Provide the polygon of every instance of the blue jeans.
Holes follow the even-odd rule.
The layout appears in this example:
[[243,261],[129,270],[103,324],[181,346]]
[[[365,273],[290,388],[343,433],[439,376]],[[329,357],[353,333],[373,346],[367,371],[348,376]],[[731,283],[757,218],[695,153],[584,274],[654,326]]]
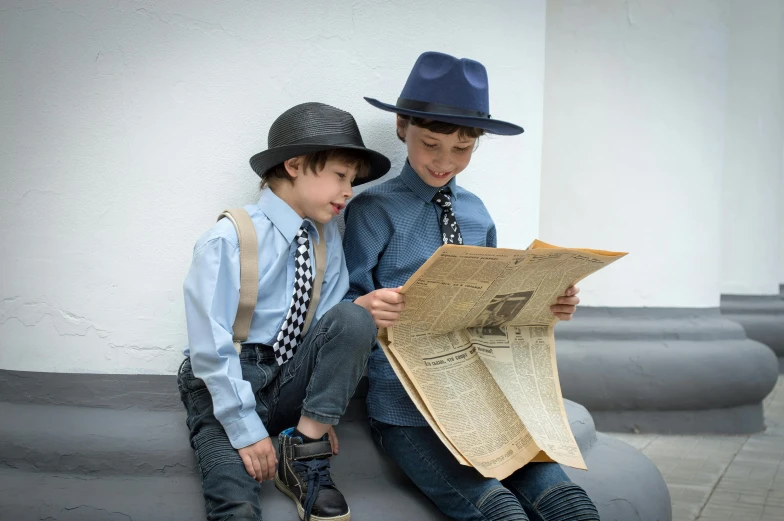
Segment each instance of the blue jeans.
[[[352,303],[341,303],[329,310],[318,322],[313,324],[299,345],[293,358],[281,367],[277,364],[271,347],[253,344],[242,348],[240,359],[243,378],[250,383],[256,399],[256,412],[271,435],[295,425],[302,415],[319,422],[335,425],[344,413],[362,375],[377,332],[371,316],[366,310]],[[212,398],[203,381],[193,376],[190,360],[186,359],[181,366],[178,375],[179,392],[186,409],[191,446],[195,451],[202,479],[208,521],[261,520],[260,485],[247,472],[237,450],[232,447],[224,429],[214,416]]]
[[461,465],[437,437],[430,427],[412,427],[391,425],[371,419],[371,433],[374,440],[436,505],[445,515],[459,521],[599,521],[598,511],[583,489],[571,482],[557,463],[530,463],[502,481],[484,477],[473,468]]

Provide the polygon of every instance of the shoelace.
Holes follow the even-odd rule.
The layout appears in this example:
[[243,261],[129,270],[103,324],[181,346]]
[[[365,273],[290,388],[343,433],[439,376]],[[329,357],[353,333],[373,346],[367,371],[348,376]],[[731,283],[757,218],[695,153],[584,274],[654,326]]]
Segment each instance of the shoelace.
[[303,461],[295,461],[291,463],[292,467],[303,479],[307,481],[307,495],[303,506],[304,512],[304,521],[310,521],[311,511],[317,497],[319,491],[322,486],[334,486],[330,473],[330,462],[328,458],[321,458]]

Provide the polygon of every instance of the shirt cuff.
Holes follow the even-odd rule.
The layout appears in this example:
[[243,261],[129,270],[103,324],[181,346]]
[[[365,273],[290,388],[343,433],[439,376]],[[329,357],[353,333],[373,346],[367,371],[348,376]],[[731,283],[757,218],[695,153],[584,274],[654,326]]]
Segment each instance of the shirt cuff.
[[224,426],[225,430],[233,448],[238,449],[246,447],[270,436],[257,413],[254,411],[245,417]]

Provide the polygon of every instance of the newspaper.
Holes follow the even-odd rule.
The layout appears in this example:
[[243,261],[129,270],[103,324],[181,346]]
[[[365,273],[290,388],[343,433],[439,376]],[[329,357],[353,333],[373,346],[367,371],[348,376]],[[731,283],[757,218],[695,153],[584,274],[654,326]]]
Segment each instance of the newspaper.
[[608,265],[627,254],[595,250],[559,248],[536,240],[528,250],[501,249],[452,245],[442,246],[407,282],[400,291],[406,298],[406,307],[397,325],[380,332],[378,340],[407,393],[444,444],[461,464],[475,467],[483,476],[503,479],[531,461],[554,461],[579,469],[587,468],[571,431],[565,411],[558,377],[553,330],[557,320],[549,308],[567,289],[588,275]]

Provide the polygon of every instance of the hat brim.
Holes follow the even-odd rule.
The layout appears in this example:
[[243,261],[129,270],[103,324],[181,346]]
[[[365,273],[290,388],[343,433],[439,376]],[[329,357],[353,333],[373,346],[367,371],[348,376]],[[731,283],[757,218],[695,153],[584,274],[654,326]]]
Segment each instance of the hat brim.
[[297,156],[322,151],[334,149],[348,149],[360,151],[366,153],[370,161],[370,171],[368,176],[356,179],[352,186],[357,186],[380,178],[389,171],[391,164],[388,158],[379,152],[363,147],[349,144],[343,145],[331,145],[303,143],[299,144],[282,146],[260,152],[251,157],[250,162],[251,167],[260,177],[270,169],[287,160]]
[[390,104],[384,103],[372,98],[364,97],[366,101],[375,107],[386,111],[409,116],[417,117],[449,123],[461,126],[483,129],[489,133],[501,135],[517,135],[523,133],[524,129],[517,125],[499,120],[488,118],[484,118],[473,116],[461,116],[450,114],[444,114],[432,112],[427,112],[405,109]]

